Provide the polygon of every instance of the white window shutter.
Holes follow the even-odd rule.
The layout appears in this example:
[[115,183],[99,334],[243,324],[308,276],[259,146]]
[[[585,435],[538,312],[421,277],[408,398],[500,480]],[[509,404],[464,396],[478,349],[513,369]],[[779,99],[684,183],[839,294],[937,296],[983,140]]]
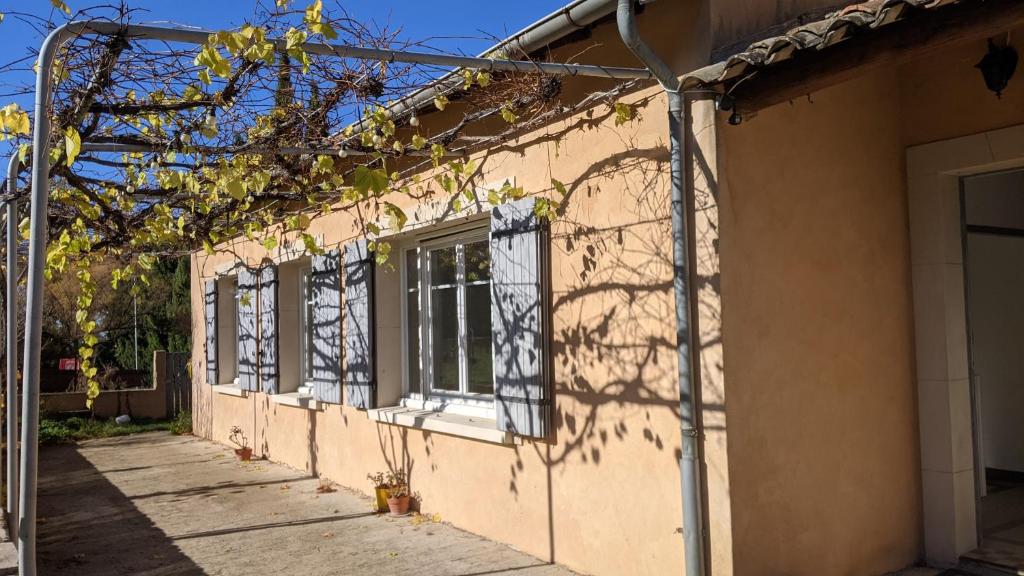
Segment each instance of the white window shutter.
[[258,391],[258,343],[257,338],[258,332],[258,278],[254,271],[248,268],[242,268],[238,275],[238,319],[238,341],[237,345],[238,361],[238,373],[239,387],[246,390]]
[[491,299],[494,363],[496,419],[498,428],[524,436],[542,438],[547,437],[551,430],[553,395],[550,379],[549,352],[550,328],[548,306],[548,237],[546,223],[534,214],[534,199],[525,199],[495,207],[491,215]]
[[260,377],[263,391],[269,394],[278,394],[279,370],[278,303],[278,285],[277,266],[270,264],[263,267],[260,271],[260,278],[259,291],[260,296],[259,309],[260,328],[259,351],[259,357]]
[[344,250],[345,290],[345,316],[346,320],[345,341],[346,360],[345,381],[345,404],[362,409],[371,409],[375,407],[376,386],[375,376],[374,323],[373,304],[374,280],[374,259],[368,248],[368,241],[359,240],[346,245]]
[[206,341],[206,356],[207,384],[213,385],[218,383],[217,352],[217,289],[215,280],[207,280],[204,284],[204,298]]
[[313,304],[313,350],[312,367],[314,383],[314,394],[317,401],[341,404],[340,345],[341,320],[340,297],[340,254],[336,249],[322,254],[312,256],[311,293]]

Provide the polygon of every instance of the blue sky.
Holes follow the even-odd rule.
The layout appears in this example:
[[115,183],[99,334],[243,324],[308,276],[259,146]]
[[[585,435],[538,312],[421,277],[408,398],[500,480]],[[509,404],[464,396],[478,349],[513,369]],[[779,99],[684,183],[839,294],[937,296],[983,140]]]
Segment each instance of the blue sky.
[[[403,39],[418,40],[433,38],[431,45],[442,50],[475,54],[487,48],[492,42],[480,38],[487,36],[503,37],[514,32],[566,4],[569,0],[521,0],[514,2],[496,2],[483,0],[342,0],[342,5],[355,17],[363,21],[372,20],[393,30],[401,28]],[[254,11],[258,0],[127,0],[129,7],[149,10],[148,14],[134,16],[134,22],[173,22],[212,29],[229,28],[242,24]],[[11,14],[17,12],[28,12],[45,18],[51,15],[49,0],[0,0],[0,12],[8,15],[0,26],[0,65],[26,55],[42,41],[37,31]],[[12,84],[31,81],[32,72],[0,72],[0,107],[16,100],[25,109],[31,108],[31,97],[6,97]],[[114,4],[119,0],[66,0],[73,11],[97,5]],[[9,153],[8,143],[0,143],[0,157],[6,158]],[[293,0],[292,7],[301,8],[313,0]],[[54,21],[64,22],[63,14],[53,13]],[[329,9],[334,2],[327,0],[324,5]],[[265,6],[274,0],[262,0]]]

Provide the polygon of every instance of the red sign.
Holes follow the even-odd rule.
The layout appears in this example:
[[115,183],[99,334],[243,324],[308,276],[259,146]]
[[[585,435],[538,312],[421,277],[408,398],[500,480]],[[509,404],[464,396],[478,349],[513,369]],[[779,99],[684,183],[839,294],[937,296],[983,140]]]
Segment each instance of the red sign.
[[78,359],[74,358],[61,358],[59,361],[59,370],[64,371],[76,371],[79,367],[79,363]]

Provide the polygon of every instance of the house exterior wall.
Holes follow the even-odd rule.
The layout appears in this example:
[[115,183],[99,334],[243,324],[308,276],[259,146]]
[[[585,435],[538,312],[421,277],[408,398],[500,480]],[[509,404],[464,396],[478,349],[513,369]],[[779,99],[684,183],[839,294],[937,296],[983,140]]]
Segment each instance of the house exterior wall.
[[920,548],[920,502],[914,388],[909,249],[897,101],[883,96],[895,73],[873,75],[814,95],[813,102],[774,107],[734,130],[721,130],[726,165],[722,218],[722,284],[725,337],[729,353],[728,378],[734,550],[737,574],[757,573],[764,565],[784,574],[879,574],[913,563]]
[[738,127],[723,126],[719,131],[723,337],[728,347],[729,456],[735,573],[836,574],[878,574],[924,557],[924,524],[960,523],[971,530],[963,512],[932,511],[944,488],[921,480],[921,435],[931,438],[940,431],[918,425],[918,364],[912,292],[906,156],[907,147],[1024,123],[1024,93],[1017,78],[999,101],[986,89],[974,65],[985,52],[984,42],[970,42],[896,66],[878,70],[803,98],[764,110]]
[[[878,574],[908,566],[923,556],[922,500],[905,155],[907,146],[1024,122],[1024,90],[1010,90],[996,103],[972,67],[983,52],[982,43],[973,43],[898,67],[875,71],[802,99],[762,111],[738,127],[724,126],[708,101],[693,104],[697,305],[704,412],[710,562],[714,574]],[[639,110],[639,120],[617,127],[605,105],[559,122],[474,157],[482,164],[481,183],[512,179],[530,193],[552,194],[550,178],[566,183],[565,211],[552,226],[552,291],[555,433],[551,441],[504,446],[370,421],[364,412],[336,405],[312,411],[274,403],[262,392],[243,398],[215,393],[205,382],[203,339],[193,338],[195,433],[224,443],[233,424],[245,429],[257,454],[367,492],[366,473],[405,467],[424,508],[463,528],[513,545],[536,556],[591,574],[667,574],[681,570],[678,401],[669,238],[665,100],[659,89],[647,88],[626,96]],[[811,1],[755,11],[724,2],[676,7],[673,15],[694,25],[691,46],[680,48],[678,29],[652,26],[661,3],[649,5],[640,23],[683,69],[702,65],[712,41],[717,45],[820,4]],[[233,242],[215,255],[193,255],[193,330],[203,328],[202,281],[239,257],[254,265],[271,256],[257,242]],[[310,231],[331,247],[355,238],[359,229],[345,211],[314,219]],[[378,364],[382,403],[393,401],[401,375],[397,348],[381,346]],[[400,334],[397,301],[377,301],[379,342],[395,342]],[[631,64],[608,28],[595,31],[593,60]],[[394,294],[397,276],[380,273],[376,293]],[[413,213],[413,225],[429,221],[436,208],[425,206]]]
[[[508,543],[537,556],[593,574],[664,574],[682,565],[682,548],[676,529],[680,526],[678,406],[669,243],[665,98],[654,88],[627,97],[638,104],[642,120],[616,128],[612,108],[600,105],[591,116],[580,115],[477,158],[483,169],[482,183],[512,178],[527,191],[551,191],[551,177],[566,184],[565,215],[553,223],[551,235],[555,433],[550,442],[524,440],[521,445],[504,446],[369,421],[365,412],[331,404],[316,412],[274,403],[261,392],[242,398],[216,393],[203,382],[203,342],[195,341],[195,433],[225,443],[231,425],[244,428],[257,454],[368,492],[367,473],[399,467],[410,471],[412,489],[422,496],[422,507],[463,528]],[[384,402],[399,378],[398,298],[378,302],[378,373]],[[194,288],[238,256],[255,265],[268,255],[258,243],[238,242],[216,255],[195,254],[191,262]],[[310,232],[332,247],[354,238],[357,229],[347,213],[340,211],[314,220]],[[398,274],[378,273],[377,294],[393,293]],[[201,290],[193,289],[194,325],[198,334],[203,330]]]

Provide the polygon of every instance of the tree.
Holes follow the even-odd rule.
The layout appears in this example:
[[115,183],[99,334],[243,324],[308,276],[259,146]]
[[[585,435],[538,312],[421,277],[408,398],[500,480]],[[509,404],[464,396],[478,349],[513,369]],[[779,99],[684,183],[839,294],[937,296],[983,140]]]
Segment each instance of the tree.
[[[54,337],[77,338],[91,397],[98,391],[96,362],[110,356],[124,362],[127,346],[119,339],[111,352],[99,347],[102,332],[110,333],[121,312],[100,312],[108,291],[99,286],[128,286],[132,295],[154,283],[163,256],[175,256],[238,236],[259,240],[271,250],[282,233],[297,233],[311,252],[323,250],[306,231],[312,215],[340,209],[351,213],[368,237],[379,261],[388,259],[388,242],[374,240],[385,226],[400,231],[407,218],[397,198],[435,194],[457,210],[476,199],[478,165],[452,156],[500,143],[573,111],[603,103],[612,108],[615,96],[637,84],[623,81],[570,103],[560,102],[561,79],[530,71],[492,73],[481,70],[460,70],[435,87],[434,108],[441,111],[457,100],[461,114],[451,127],[422,130],[416,114],[397,114],[389,106],[390,100],[437,81],[432,68],[418,65],[336,58],[311,52],[307,42],[328,42],[400,50],[412,47],[386,28],[353,19],[337,4],[329,11],[320,0],[293,9],[289,0],[277,0],[272,8],[258,8],[250,22],[235,30],[212,33],[205,44],[194,48],[134,40],[123,33],[73,38],[60,53],[53,72],[56,85],[51,122],[60,138],[49,151],[51,191],[46,277],[78,283],[74,298],[74,330],[65,317],[50,326]],[[13,138],[24,147],[31,122],[28,113],[13,105],[0,109],[0,138]],[[135,11],[101,5],[72,14],[63,1],[51,0],[69,18],[131,22]],[[134,144],[148,147],[154,152],[114,155],[83,151],[83,142]],[[156,310],[145,345],[185,345],[158,337],[161,322],[173,322],[174,313]],[[486,201],[496,204],[525,195],[523,189],[506,185],[488,192]],[[483,123],[502,126],[487,136],[464,137],[468,127]],[[537,214],[552,219],[557,212],[557,200],[540,198]],[[433,177],[423,182],[412,174],[432,165]],[[282,147],[302,148],[309,153],[293,155],[280,154]],[[42,21],[49,30],[55,23],[28,13],[16,16]],[[565,189],[553,180],[548,196]],[[507,52],[494,57],[527,57]],[[68,343],[57,338],[54,347]]]
[[[150,284],[142,289],[134,301],[138,306],[138,347],[139,369],[151,374],[153,352],[160,351],[191,353],[191,337],[189,288],[190,284],[188,258],[162,259],[154,268],[154,272],[150,276]],[[98,355],[105,359],[109,353],[109,363],[121,368],[135,368],[135,337],[134,324],[129,328],[109,336],[106,347],[109,351]]]

